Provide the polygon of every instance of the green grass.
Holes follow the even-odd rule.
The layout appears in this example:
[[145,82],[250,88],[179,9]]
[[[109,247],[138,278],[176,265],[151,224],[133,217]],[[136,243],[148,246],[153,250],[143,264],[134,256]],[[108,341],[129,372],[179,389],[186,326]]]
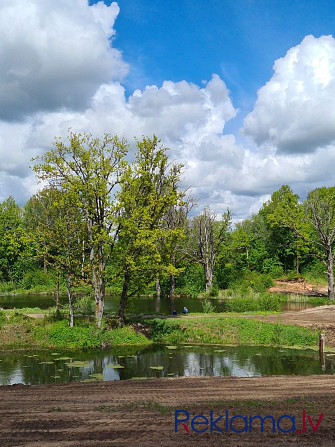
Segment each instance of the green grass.
[[313,346],[318,344],[318,332],[299,327],[277,323],[269,323],[257,321],[251,319],[230,317],[202,317],[204,318],[191,319],[167,320],[155,319],[150,321],[153,341],[168,344],[188,343],[223,344],[252,345],[258,345],[271,346],[275,345],[288,346]]
[[43,318],[32,318],[18,312],[4,313],[3,310],[0,314],[0,343],[1,349],[57,348],[72,349],[86,349],[110,346],[117,347],[145,346],[153,343],[140,333],[135,331],[132,327],[127,327],[108,330],[104,328],[100,329],[93,325],[83,323],[70,329],[66,320],[54,321],[51,317],[47,316]]
[[147,345],[151,343],[147,338],[130,327],[119,328],[110,330],[100,329],[93,325],[68,327],[67,321],[61,321],[44,326],[36,327],[34,331],[34,336],[41,344],[45,343],[49,346],[71,349],[93,348],[103,346],[118,346],[141,345]]

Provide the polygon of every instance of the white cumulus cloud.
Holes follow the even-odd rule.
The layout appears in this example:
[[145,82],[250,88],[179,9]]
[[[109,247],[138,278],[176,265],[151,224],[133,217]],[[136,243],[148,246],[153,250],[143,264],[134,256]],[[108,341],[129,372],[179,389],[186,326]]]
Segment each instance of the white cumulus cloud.
[[113,25],[119,11],[118,5],[114,2],[108,7],[101,2],[93,6],[88,6],[87,0],[30,0],[25,2],[20,0],[1,0],[0,5],[0,27],[1,31],[0,48],[0,120],[17,120],[37,111],[67,108],[76,110],[85,108],[93,95],[102,83],[122,78],[127,72],[128,66],[122,59],[120,51],[111,47],[109,38],[114,34]]
[[335,39],[331,36],[323,36],[319,38],[307,36],[300,44],[290,49],[284,57],[276,61],[274,65],[274,75],[258,92],[258,97],[253,111],[246,116],[244,123],[244,133],[252,138],[258,146],[263,145],[273,146],[281,153],[307,153],[331,143],[335,140],[335,101]]
[[199,86],[185,80],[174,82],[167,80],[160,85],[149,85],[126,96],[122,80],[129,70],[121,52],[113,47],[114,23],[120,10],[116,2],[107,7],[102,1],[89,7],[87,0],[1,0],[0,5],[0,67],[0,201],[12,194],[22,205],[37,188],[35,179],[29,167],[31,158],[51,148],[55,136],[66,139],[69,127],[75,132],[89,132],[99,137],[105,132],[125,137],[131,143],[134,137],[157,135],[171,150],[171,156],[185,164],[184,182],[199,199],[199,209],[208,204],[220,215],[229,206],[236,221],[258,210],[262,203],[283,184],[290,184],[296,192],[303,195],[316,186],[334,184],[335,140],[335,106],[333,100],[335,93],[335,40],[329,35],[317,39],[310,35],[275,63],[273,76],[260,90],[253,110],[245,118],[243,131],[256,143],[251,149],[238,144],[235,135],[225,133],[225,124],[240,112],[233,105],[226,83],[216,74]]

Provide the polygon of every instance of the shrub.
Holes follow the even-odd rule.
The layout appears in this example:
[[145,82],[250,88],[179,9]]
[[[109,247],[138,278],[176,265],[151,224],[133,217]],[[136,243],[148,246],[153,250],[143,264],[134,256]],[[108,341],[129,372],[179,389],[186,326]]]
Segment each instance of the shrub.
[[2,281],[4,282],[0,282],[0,293],[6,293],[11,292],[15,290],[15,284],[14,286],[13,282],[6,282]]
[[217,297],[219,293],[219,289],[217,284],[218,283],[214,282],[210,290],[209,295],[211,297]]
[[277,295],[273,295],[268,293],[260,295],[241,297],[235,297],[228,299],[225,304],[225,307],[228,312],[241,312],[264,311],[279,311],[281,302],[282,302],[282,297]]
[[211,302],[206,299],[202,302],[202,309],[203,313],[212,313],[216,311],[216,309]]
[[90,314],[94,313],[94,299],[88,295],[77,300],[74,304],[74,309],[78,312],[84,314]]
[[20,287],[27,290],[42,286],[47,287],[54,287],[56,284],[56,280],[50,272],[45,272],[42,270],[36,270],[32,271],[25,273],[20,283]]

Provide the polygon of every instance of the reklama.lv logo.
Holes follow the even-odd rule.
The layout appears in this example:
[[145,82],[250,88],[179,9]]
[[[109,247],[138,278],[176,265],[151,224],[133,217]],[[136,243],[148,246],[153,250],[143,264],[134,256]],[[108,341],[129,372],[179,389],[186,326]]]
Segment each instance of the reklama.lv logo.
[[[306,433],[306,418],[315,434],[324,415],[322,412],[315,426],[310,416],[306,415],[306,411],[303,409],[302,417],[302,421],[301,429],[296,429],[296,416],[282,415],[276,419],[270,415],[262,417],[258,415],[250,416],[236,415],[230,418],[228,410],[225,411],[225,416],[214,417],[214,413],[212,409],[208,418],[201,414],[194,416],[190,421],[190,415],[188,411],[184,410],[175,410],[175,433],[178,433],[178,427],[190,434],[190,430],[196,433],[203,433],[208,430],[212,434],[214,430],[223,434],[228,432],[229,430],[236,433],[250,432],[254,429],[260,428],[262,434],[264,430],[265,423],[272,428],[272,432],[275,433],[277,427],[278,432],[287,433],[293,432],[302,433]],[[243,427],[237,429],[234,421],[242,423]]]

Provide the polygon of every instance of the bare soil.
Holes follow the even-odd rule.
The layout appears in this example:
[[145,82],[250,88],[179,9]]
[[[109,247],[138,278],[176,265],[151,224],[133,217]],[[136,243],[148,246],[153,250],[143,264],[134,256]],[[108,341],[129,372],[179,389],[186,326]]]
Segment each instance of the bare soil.
[[[1,387],[0,402],[1,425],[0,430],[1,447],[16,446],[92,447],[97,446],[219,446],[286,446],[290,445],[305,446],[335,446],[335,380],[333,376],[286,377],[282,376],[258,378],[192,378],[133,380],[128,381],[31,386],[18,385]],[[272,423],[265,422],[263,434],[257,421],[253,423],[252,432],[234,433],[230,428],[226,434],[224,420],[217,423],[223,434],[214,428],[213,432],[197,433],[192,430],[190,422],[186,423],[190,434],[179,424],[175,434],[175,410],[188,410],[191,419],[200,413],[210,419],[210,411],[213,410],[213,417],[225,416],[228,409],[229,419],[236,415],[251,416],[273,416],[276,422],[281,415],[295,416],[295,432],[283,433],[278,430],[272,433]],[[232,425],[235,430],[245,429],[245,422],[238,418]],[[315,427],[322,412],[323,416],[315,434],[307,418],[308,415]],[[292,420],[282,420],[281,428],[288,430],[292,427]],[[306,431],[302,434],[302,419],[303,409],[306,413]],[[200,430],[205,426],[195,426]]]
[[327,296],[328,291],[328,287],[325,285],[316,284],[308,282],[302,279],[296,281],[280,280],[275,280],[274,286],[269,288],[268,291],[277,293],[296,294],[310,296]]

